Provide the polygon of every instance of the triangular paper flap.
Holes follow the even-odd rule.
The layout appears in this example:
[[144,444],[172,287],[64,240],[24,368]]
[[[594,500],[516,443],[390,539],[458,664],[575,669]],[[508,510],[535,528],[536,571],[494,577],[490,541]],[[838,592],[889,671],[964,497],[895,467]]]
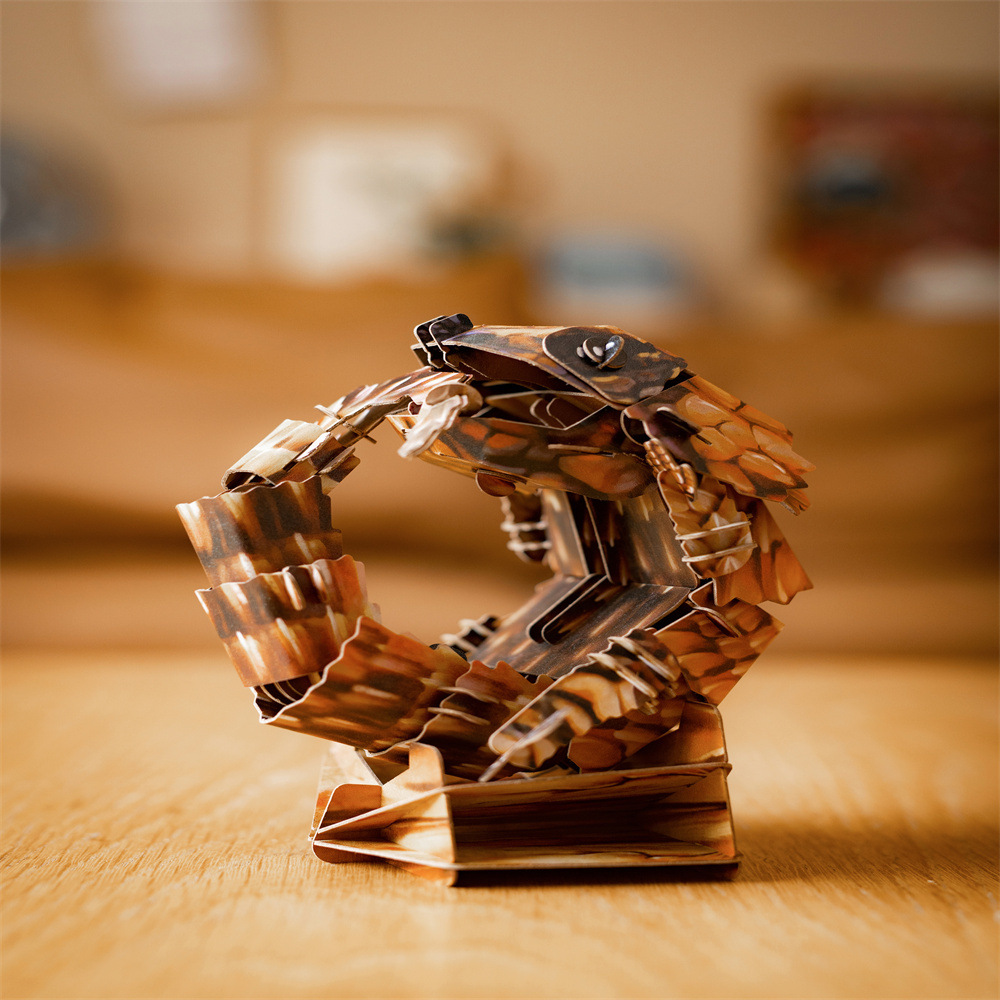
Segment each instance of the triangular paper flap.
[[721,717],[718,709],[713,705],[703,702],[690,700],[684,702],[680,723],[677,728],[645,747],[626,762],[626,766],[651,767],[691,764],[724,763],[728,760]]
[[671,836],[700,843],[719,851],[733,855],[737,854],[726,777],[728,766],[711,773],[702,781],[678,791],[671,799],[672,812],[662,830]]
[[409,766],[397,776],[384,784],[383,801],[386,805],[401,801],[406,801],[430,791],[439,790],[447,782],[442,756],[436,747],[418,743],[408,744]]
[[385,840],[447,860],[454,860],[455,848],[448,802],[442,794],[445,779],[441,755],[435,748],[418,744],[410,747],[410,767],[380,789],[380,806],[363,815],[357,815],[342,822],[324,826],[317,832],[317,839],[328,840],[333,836],[350,840],[357,839],[357,834],[379,831]]
[[362,839],[376,831],[384,830],[398,820],[413,813],[420,813],[416,808],[420,803],[441,793],[444,789],[435,789],[419,795],[407,800],[376,808],[359,815],[323,826],[317,830],[315,837],[318,842],[331,842],[342,838],[347,840]]
[[363,860],[364,856],[402,863],[409,865],[422,865],[437,868],[452,869],[456,867],[455,863],[434,855],[387,841],[370,839],[366,840],[361,839],[343,842],[339,840],[316,839],[313,846],[315,851],[332,851],[361,856],[357,860]]
[[381,783],[368,764],[361,752],[343,745],[331,743],[324,757],[317,792],[317,798],[312,827],[312,836],[320,827],[378,808],[381,803]]

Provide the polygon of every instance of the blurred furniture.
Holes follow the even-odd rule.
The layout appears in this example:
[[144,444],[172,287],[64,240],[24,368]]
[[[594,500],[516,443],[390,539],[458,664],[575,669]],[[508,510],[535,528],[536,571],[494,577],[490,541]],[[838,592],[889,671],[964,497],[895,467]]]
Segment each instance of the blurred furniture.
[[[218,491],[221,471],[285,417],[307,418],[314,403],[329,403],[351,387],[412,369],[411,330],[416,321],[459,310],[482,322],[531,322],[523,307],[521,266],[512,258],[487,256],[410,283],[379,282],[339,287],[211,280],[156,273],[96,261],[8,266],[1,272],[4,349],[4,539],[7,579],[6,638],[16,644],[150,641],[187,644],[211,640],[188,595],[198,578],[172,504]],[[706,376],[787,423],[796,433],[797,448],[819,466],[811,478],[813,509],[789,526],[788,535],[818,587],[778,615],[790,625],[781,641],[786,649],[981,652],[996,648],[996,329],[990,322],[920,323],[867,314],[816,319],[794,327],[717,318],[691,323],[655,337]],[[361,452],[362,467],[337,494],[337,509],[349,551],[385,567],[383,583],[400,618],[451,629],[457,617],[511,609],[511,586],[529,588],[535,579],[503,549],[497,504],[465,480],[448,481],[448,510],[439,505],[441,471],[396,457],[393,436]],[[419,581],[430,570],[449,593],[474,595],[451,610]],[[56,593],[77,595],[54,620],[46,609]],[[446,523],[462,523],[463,532],[445,531]]]
[[871,80],[845,78],[836,84],[801,88],[786,95],[773,111],[771,153],[774,169],[773,243],[828,296],[846,301],[891,302],[897,309],[930,314],[995,316],[997,312],[998,222],[998,108],[996,87],[902,82],[874,86]]
[[[416,322],[460,307],[481,315],[515,315],[520,266],[512,258],[492,257],[430,271],[411,281],[372,281],[343,287],[279,282],[200,280],[98,261],[11,264],[2,270],[2,319],[5,343],[5,532],[8,541],[97,537],[105,541],[139,536],[182,539],[172,504],[219,490],[221,471],[286,416],[307,417],[316,403],[328,403],[360,383],[379,381],[413,368],[412,329]],[[350,506],[356,515],[406,512],[406,495],[398,489],[398,461],[388,473],[378,465],[382,449],[372,449],[364,477],[371,491]],[[426,518],[419,507],[395,524]],[[49,450],[56,440],[60,459],[54,464]]]

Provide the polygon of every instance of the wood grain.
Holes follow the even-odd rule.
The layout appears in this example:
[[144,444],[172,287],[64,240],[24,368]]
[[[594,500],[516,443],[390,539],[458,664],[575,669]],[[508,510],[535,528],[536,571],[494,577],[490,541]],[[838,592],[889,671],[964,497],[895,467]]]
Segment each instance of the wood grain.
[[768,657],[724,704],[733,769],[731,789],[744,868],[735,883],[680,883],[648,872],[556,877],[503,875],[486,887],[448,890],[373,863],[326,865],[311,857],[306,841],[321,745],[295,734],[262,729],[222,654],[24,652],[9,655],[5,664],[6,862],[4,992],[5,998],[470,997],[991,997],[996,995],[996,679],[986,664],[969,661],[786,659]]

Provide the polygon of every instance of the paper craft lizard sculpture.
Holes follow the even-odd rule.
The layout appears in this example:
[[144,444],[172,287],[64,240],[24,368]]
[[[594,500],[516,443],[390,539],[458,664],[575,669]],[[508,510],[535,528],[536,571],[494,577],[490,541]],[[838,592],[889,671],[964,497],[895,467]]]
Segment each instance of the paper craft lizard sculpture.
[[[782,627],[760,604],[787,602],[810,583],[766,506],[772,501],[798,513],[806,507],[803,474],[813,468],[793,451],[786,427],[688,370],[686,361],[613,327],[477,327],[460,313],[419,325],[414,349],[424,366],[385,383],[358,388],[327,407],[317,422],[285,421],[225,474],[225,493],[177,508],[213,586],[197,593],[265,723],[331,740],[317,808],[313,849],[328,861],[384,858],[417,873],[454,882],[460,873],[483,869],[601,865],[713,865],[730,874],[736,863],[725,778],[728,768],[717,705]],[[432,646],[384,626],[366,594],[362,567],[342,551],[340,533],[332,525],[330,493],[359,464],[354,448],[385,419],[404,437],[400,453],[467,475],[502,504],[509,549],[525,560],[545,562],[554,574],[514,613],[463,621],[459,632]]]

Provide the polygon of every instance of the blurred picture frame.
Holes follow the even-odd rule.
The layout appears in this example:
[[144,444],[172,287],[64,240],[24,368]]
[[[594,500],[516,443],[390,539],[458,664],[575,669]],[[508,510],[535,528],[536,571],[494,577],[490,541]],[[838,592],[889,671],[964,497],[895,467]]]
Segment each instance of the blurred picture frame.
[[369,278],[413,278],[464,253],[468,246],[452,238],[457,227],[486,226],[500,211],[503,163],[501,142],[489,129],[461,114],[385,112],[377,113],[300,113],[274,124],[266,131],[265,175],[260,186],[262,255],[269,269],[292,282],[348,283]]
[[827,299],[840,305],[895,309],[913,313],[976,314],[996,312],[1000,154],[997,90],[987,85],[848,81],[800,86],[778,95],[771,107],[768,125],[771,178],[769,241],[772,250]]

